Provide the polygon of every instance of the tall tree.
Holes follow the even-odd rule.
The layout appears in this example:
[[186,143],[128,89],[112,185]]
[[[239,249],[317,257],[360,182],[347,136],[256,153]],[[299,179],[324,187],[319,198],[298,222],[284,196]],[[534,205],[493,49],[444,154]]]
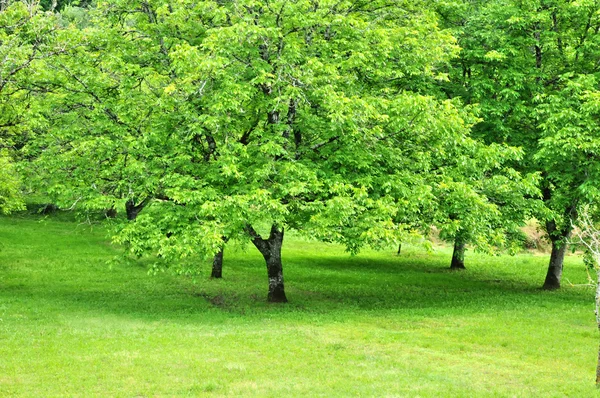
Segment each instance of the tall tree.
[[[595,150],[587,144],[595,139],[597,124],[590,112],[583,111],[580,105],[585,96],[598,90],[593,84],[599,72],[597,62],[600,19],[598,12],[600,6],[597,2],[584,0],[580,2],[539,0],[528,2],[504,0],[488,2],[473,1],[439,2],[439,10],[447,27],[452,27],[463,50],[450,73],[450,82],[442,86],[442,91],[451,97],[459,96],[467,102],[480,104],[482,122],[475,126],[474,134],[489,143],[498,142],[520,147],[525,151],[522,159],[513,165],[523,173],[539,173],[544,205],[537,214],[552,242],[552,252],[544,289],[559,289],[566,244],[579,204],[591,199],[595,192],[588,187],[598,185],[596,170],[597,157]],[[571,158],[564,156],[566,150]]]
[[49,63],[40,73],[42,86],[51,88],[37,105],[42,133],[34,147],[40,169],[52,171],[44,181],[64,201],[77,202],[87,208],[105,209],[116,203],[148,203],[135,222],[124,223],[116,238],[136,254],[155,253],[186,273],[184,258],[199,254],[214,255],[223,249],[223,237],[251,242],[265,258],[269,284],[268,301],[286,302],[281,251],[286,230],[296,230],[313,238],[342,243],[353,253],[365,245],[382,245],[400,239],[422,218],[420,202],[435,203],[430,194],[443,182],[471,171],[460,162],[472,163],[486,153],[491,163],[505,156],[501,151],[483,151],[468,135],[475,116],[458,101],[440,100],[420,91],[420,82],[440,77],[438,69],[457,53],[454,38],[437,27],[437,20],[425,4],[381,0],[369,2],[343,1],[184,1],[174,2],[110,0],[90,10],[90,25],[81,30],[72,24],[65,36],[73,50]]
[[[396,3],[382,2],[359,4],[351,2],[281,2],[241,2],[205,9],[203,15],[210,24],[202,41],[181,43],[175,58],[176,74],[182,78],[173,85],[172,95],[186,105],[197,146],[191,150],[207,149],[204,161],[193,164],[197,171],[184,170],[176,177],[171,175],[167,195],[177,203],[156,202],[178,215],[166,217],[167,209],[145,213],[136,225],[125,228],[121,237],[136,247],[159,245],[161,253],[184,253],[191,249],[181,241],[194,242],[195,249],[207,245],[214,250],[222,245],[221,236],[240,238],[248,237],[265,258],[269,279],[268,301],[285,301],[281,252],[285,229],[296,229],[323,240],[343,242],[353,251],[365,243],[394,238],[396,227],[389,220],[395,210],[392,197],[372,195],[380,188],[374,188],[401,153],[391,158],[386,156],[398,142],[410,143],[410,116],[416,115],[418,109],[424,112],[415,123],[419,129],[442,108],[424,109],[429,100],[409,93],[389,93],[383,82],[409,74],[430,73],[435,63],[445,59],[453,49],[451,38],[435,31],[435,21],[427,14]],[[457,122],[452,127],[462,135],[467,130]],[[194,217],[204,221],[193,224],[180,222]],[[177,9],[164,14],[173,19],[178,17]],[[161,239],[167,229],[174,232],[168,239]],[[414,57],[422,49],[427,56]],[[443,135],[439,129],[430,135]]]

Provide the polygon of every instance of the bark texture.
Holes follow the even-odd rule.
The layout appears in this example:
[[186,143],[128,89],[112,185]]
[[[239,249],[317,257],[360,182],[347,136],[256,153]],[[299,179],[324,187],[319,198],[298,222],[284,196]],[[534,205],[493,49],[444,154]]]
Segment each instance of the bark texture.
[[546,290],[555,290],[560,288],[561,279],[563,268],[563,263],[567,248],[567,244],[566,241],[570,235],[571,231],[571,227],[568,227],[563,230],[558,230],[554,221],[546,222],[546,228],[552,244],[552,250],[549,265],[543,287]]
[[465,269],[464,259],[466,247],[465,241],[460,239],[461,238],[456,238],[454,243],[454,247],[453,252],[450,269],[457,270]]
[[543,289],[548,290],[554,290],[560,288],[561,278],[563,267],[563,263],[567,247],[567,244],[561,241],[552,240],[552,250],[548,269],[543,287]]
[[254,245],[260,251],[264,258],[266,263],[269,283],[269,289],[267,299],[268,302],[279,303],[284,303],[288,301],[285,294],[281,254],[281,250],[284,236],[284,230],[273,224],[268,238],[264,239],[248,224],[247,230],[251,237]]

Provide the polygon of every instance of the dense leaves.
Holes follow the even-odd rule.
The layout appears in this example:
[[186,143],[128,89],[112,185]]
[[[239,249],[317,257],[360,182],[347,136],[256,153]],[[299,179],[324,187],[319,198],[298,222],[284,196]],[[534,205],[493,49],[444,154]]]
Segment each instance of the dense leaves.
[[450,72],[450,81],[440,89],[450,97],[459,96],[467,102],[480,104],[482,121],[474,127],[474,135],[490,143],[505,143],[522,148],[524,156],[513,165],[523,173],[538,173],[545,206],[538,209],[537,218],[544,224],[553,244],[553,261],[550,268],[555,277],[546,283],[547,288],[558,288],[562,263],[560,251],[571,230],[571,225],[577,214],[577,209],[582,203],[597,200],[598,177],[596,171],[598,162],[594,147],[597,125],[594,103],[597,95],[598,63],[598,48],[599,5],[593,1],[549,1],[439,2],[439,12],[446,26],[452,29],[463,50]]
[[28,92],[23,88],[26,84],[28,71],[37,62],[51,56],[55,52],[48,45],[53,33],[52,16],[41,13],[34,7],[21,2],[3,2],[0,6],[0,212],[5,213],[21,209],[23,205],[21,195],[21,184],[13,163],[13,157],[23,145],[27,135],[24,116],[29,103]]
[[[229,239],[253,243],[265,258],[269,272],[270,299],[278,282],[285,302],[280,252],[285,231],[290,229],[319,240],[342,243],[354,254],[367,245],[381,248],[437,226],[443,238],[489,251],[513,244],[520,225],[531,216],[538,195],[537,184],[540,174],[547,190],[559,168],[546,161],[554,150],[552,137],[563,134],[588,135],[594,111],[593,79],[560,78],[552,83],[578,95],[557,95],[535,88],[547,85],[540,74],[528,75],[531,31],[538,21],[526,22],[510,17],[524,12],[516,5],[501,7],[499,3],[436,3],[385,1],[186,1],[169,2],[112,0],[91,5],[77,2],[41,4],[52,13],[18,3],[14,8],[44,21],[45,39],[20,46],[29,73],[19,85],[19,117],[27,118],[27,126],[14,136],[26,165],[28,184],[50,195],[61,207],[128,213],[117,221],[116,241],[125,244],[130,254],[154,254],[183,273],[196,269],[184,259],[218,253]],[[566,106],[589,109],[585,116],[553,111]],[[578,119],[579,132],[572,131],[572,118]],[[539,212],[558,223],[556,213]],[[593,193],[592,183],[579,189]],[[43,43],[45,56],[35,56]],[[552,200],[559,196],[552,182]]]

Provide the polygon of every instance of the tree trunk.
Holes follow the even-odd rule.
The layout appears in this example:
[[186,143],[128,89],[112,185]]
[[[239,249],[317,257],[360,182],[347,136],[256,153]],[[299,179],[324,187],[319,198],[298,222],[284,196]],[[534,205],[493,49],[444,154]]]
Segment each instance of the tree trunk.
[[548,269],[544,284],[542,289],[549,290],[555,290],[560,288],[561,277],[563,268],[563,263],[567,248],[566,240],[570,236],[571,230],[570,226],[561,231],[558,230],[554,221],[550,221],[546,223],[546,230],[551,241],[552,245],[552,250]]
[[451,263],[451,267],[449,267],[453,270],[460,270],[465,269],[464,260],[465,253],[466,249],[466,244],[463,240],[459,238],[455,238],[453,253]]
[[127,201],[125,205],[127,219],[131,221],[136,219],[138,214],[141,210],[136,207],[134,201]]
[[224,250],[225,245],[228,241],[229,239],[227,237],[223,236],[222,238],[223,244],[221,247],[219,252],[215,254],[214,258],[213,259],[213,263],[211,275],[211,278],[222,278],[222,269]]
[[282,245],[284,236],[284,232],[283,228],[279,228],[275,225],[272,225],[269,238],[264,240],[249,224],[247,230],[251,237],[253,243],[263,256],[265,260],[268,274],[269,286],[267,301],[270,302],[284,303],[288,301],[285,294],[281,254]]
[[224,247],[221,247],[220,251],[214,256],[212,269],[211,278],[222,278],[222,267],[223,263]]
[[554,290],[560,288],[561,277],[563,268],[563,263],[567,247],[567,245],[562,239],[558,240],[552,239],[552,250],[548,269],[544,284],[542,289],[549,290]]
[[399,256],[401,253],[402,244],[400,243],[398,246],[397,255]]

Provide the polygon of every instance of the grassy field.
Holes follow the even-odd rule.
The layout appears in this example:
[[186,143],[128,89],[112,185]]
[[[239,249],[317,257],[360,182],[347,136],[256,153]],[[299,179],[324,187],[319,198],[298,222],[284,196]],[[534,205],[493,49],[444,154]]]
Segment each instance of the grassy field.
[[264,263],[256,250],[227,248],[224,266],[224,280],[209,280],[209,263],[203,264],[204,276],[184,277],[163,273],[150,277],[144,262],[106,264],[119,252],[108,244],[103,228],[57,220],[17,216],[0,220],[0,396],[49,397],[59,396],[102,397],[202,396],[317,397],[347,396],[400,397],[519,397],[600,396],[594,385],[598,338],[593,311],[593,291],[588,287],[574,285],[586,283],[586,273],[578,257],[568,257],[562,292],[540,291],[548,257],[531,255],[488,257],[467,252],[467,272],[448,272],[450,252],[442,247],[429,254],[419,247],[404,247],[402,256],[396,257],[393,250],[350,257],[340,247],[290,239],[284,245],[284,268],[289,305],[265,304],[267,284]]

